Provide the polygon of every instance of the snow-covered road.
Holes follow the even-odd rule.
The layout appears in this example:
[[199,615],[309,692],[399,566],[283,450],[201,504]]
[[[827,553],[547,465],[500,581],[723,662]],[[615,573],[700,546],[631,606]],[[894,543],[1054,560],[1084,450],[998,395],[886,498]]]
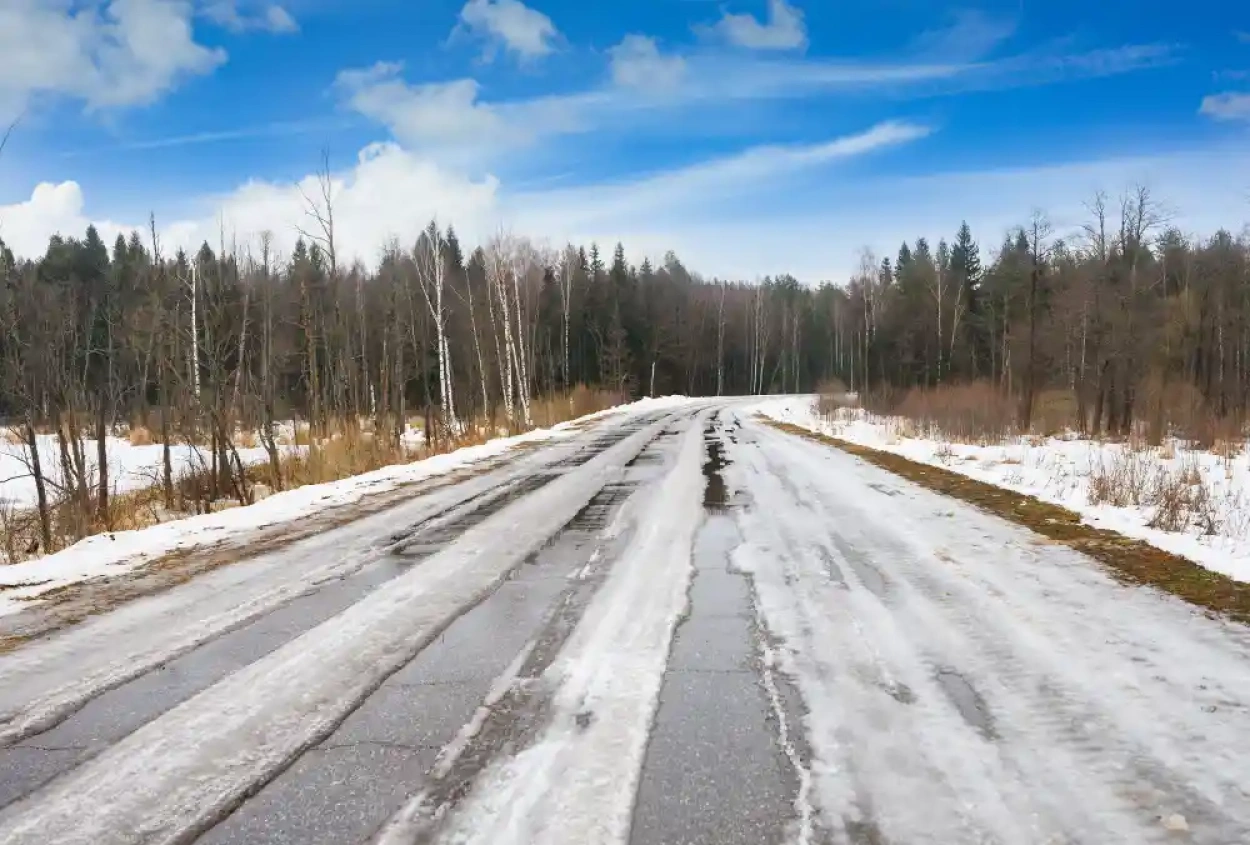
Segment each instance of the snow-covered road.
[[1250,633],[1167,596],[1117,583],[1085,557],[825,446],[789,436],[756,421],[748,403],[727,401],[621,413],[572,438],[351,524],[141,599],[0,657],[0,843],[448,843],[584,845],[695,843],[1237,843],[1250,841]]

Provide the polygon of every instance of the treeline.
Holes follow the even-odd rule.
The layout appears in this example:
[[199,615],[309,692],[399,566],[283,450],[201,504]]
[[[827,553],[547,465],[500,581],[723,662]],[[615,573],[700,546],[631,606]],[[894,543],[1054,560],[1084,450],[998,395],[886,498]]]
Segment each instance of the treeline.
[[1166,213],[1148,190],[1138,188],[1113,201],[1099,193],[1088,204],[1088,219],[1075,236],[1057,238],[1040,212],[991,250],[988,263],[965,223],[950,241],[903,243],[895,259],[864,255],[861,269],[845,288],[818,291],[816,298],[827,297],[837,348],[836,372],[863,390],[885,391],[986,380],[1014,404],[1016,427],[1027,431],[1035,421],[1037,396],[1046,392],[1070,398],[1069,422],[1085,433],[1123,435],[1144,430],[1154,441],[1170,431],[1221,423],[1226,431],[1239,431],[1245,422],[1250,384],[1250,243],[1225,231],[1197,240],[1168,225]]
[[[309,201],[309,226],[290,255],[278,255],[268,234],[248,244],[204,244],[193,254],[164,251],[154,227],[106,245],[93,228],[80,238],[53,237],[43,257],[17,258],[0,243],[0,414],[18,425],[36,475],[47,474],[33,445],[38,431],[56,432],[65,492],[85,514],[108,512],[109,476],[103,436],[119,423],[143,423],[165,444],[181,440],[210,446],[213,486],[244,500],[234,431],[257,431],[275,466],[280,458],[275,431],[280,421],[302,420],[316,437],[335,425],[368,420],[379,436],[398,439],[409,417],[425,415],[428,436],[453,440],[473,421],[519,429],[531,425],[534,398],[588,385],[610,390],[622,399],[643,395],[808,392],[835,378],[856,391],[879,394],[977,381],[993,385],[1024,430],[1034,421],[1036,396],[1059,390],[1071,397],[1073,424],[1091,433],[1127,433],[1139,421],[1160,435],[1183,403],[1190,412],[1244,421],[1250,371],[1250,246],[1224,231],[1199,242],[1170,227],[1149,191],[1135,190],[1113,203],[1100,194],[1089,203],[1089,220],[1077,237],[1056,238],[1041,214],[984,251],[966,224],[935,246],[921,238],[881,261],[867,252],[849,283],[804,286],[788,274],[751,284],[701,278],[670,252],[659,266],[628,263],[620,243],[606,257],[595,244],[548,250],[521,238],[501,237],[471,248],[433,222],[413,243],[388,245],[375,269],[339,257],[328,178],[322,196]],[[167,459],[163,487],[173,486]]]
[[[369,436],[399,444],[410,419],[423,416],[427,439],[445,444],[483,430],[522,430],[534,424],[533,402],[586,385],[625,400],[643,395],[738,393],[810,389],[826,374],[825,343],[812,343],[822,323],[809,292],[790,276],[759,286],[704,281],[669,253],[661,266],[627,263],[622,244],[606,257],[595,244],[546,250],[524,239],[500,236],[481,246],[463,246],[452,228],[432,223],[413,243],[387,245],[376,268],[344,263],[338,254],[329,189],[318,202],[309,202],[310,222],[290,255],[278,255],[269,233],[248,244],[206,242],[194,253],[164,249],[155,226],[106,244],[92,227],[81,238],[55,236],[42,257],[16,257],[0,241],[0,415],[20,441],[39,495],[39,545],[44,549],[111,525],[110,497],[116,482],[105,444],[123,426],[145,426],[165,449],[159,484],[167,507],[186,506],[170,454],[172,444],[197,443],[209,457],[203,471],[209,489],[194,492],[196,510],[222,497],[249,501],[248,476],[236,446],[238,432],[256,432],[279,486],[280,430],[306,427],[313,449],[345,427],[369,427]],[[37,445],[54,435],[54,468]]]

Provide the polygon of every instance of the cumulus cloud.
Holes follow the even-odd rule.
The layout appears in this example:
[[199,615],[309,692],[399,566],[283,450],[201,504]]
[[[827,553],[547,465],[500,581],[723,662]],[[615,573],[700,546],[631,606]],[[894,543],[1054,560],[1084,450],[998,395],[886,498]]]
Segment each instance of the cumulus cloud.
[[1202,101],[1199,111],[1203,114],[1218,120],[1234,121],[1243,120],[1250,120],[1250,93],[1224,92],[1206,96]]
[[[394,144],[368,146],[351,166],[333,175],[338,247],[345,263],[358,258],[373,266],[390,236],[409,246],[430,218],[454,225],[466,244],[480,243],[502,228],[554,244],[623,241],[632,262],[674,249],[692,269],[732,279],[788,271],[807,281],[847,279],[862,245],[890,255],[902,239],[950,237],[965,217],[984,246],[993,248],[1010,227],[1025,222],[1033,207],[1044,208],[1061,236],[1076,234],[1089,213],[1083,204],[1099,187],[1113,194],[1141,182],[1174,210],[1174,224],[1202,236],[1224,225],[1235,229],[1247,216],[1243,187],[1250,182],[1250,152],[1237,146],[1145,157],[1082,160],[1042,167],[937,174],[923,177],[868,177],[854,162],[924,138],[929,129],[913,123],[891,122],[817,144],[754,147],[728,156],[627,181],[594,184],[568,189],[517,189],[492,177],[469,178],[460,170]],[[300,225],[307,226],[303,195],[318,196],[315,176],[296,182],[251,181],[222,196],[205,198],[178,220],[157,210],[165,249],[218,242],[219,224],[243,248],[254,246],[260,231],[272,230],[278,248],[289,255]],[[29,199],[0,209],[0,235],[21,255],[41,255],[51,233],[80,236],[92,220],[107,240],[123,230],[115,218],[89,212],[77,183],[37,185]],[[144,219],[122,221],[142,231]],[[962,198],[953,212],[951,197]]]
[[720,35],[734,45],[755,50],[784,50],[801,49],[807,45],[807,33],[802,11],[783,0],[768,0],[768,21],[763,23],[750,13],[736,14],[726,12],[714,28]]
[[236,0],[213,0],[204,8],[204,15],[210,20],[235,32],[244,32],[254,30],[268,31],[277,34],[288,34],[298,32],[300,27],[291,14],[283,6],[271,4],[255,9]]
[[43,255],[51,235],[61,234],[67,237],[82,237],[88,225],[94,223],[107,243],[125,228],[111,221],[91,219],[84,212],[84,197],[80,186],[75,181],[67,181],[57,184],[42,182],[35,187],[29,199],[12,205],[0,205],[0,237],[15,254],[26,257]]
[[496,133],[501,128],[501,119],[493,108],[478,101],[479,84],[469,78],[445,82],[410,85],[401,78],[402,64],[381,62],[369,68],[339,72],[334,87],[353,110],[387,127],[395,137],[408,146],[416,148],[477,142]]
[[489,45],[487,55],[490,59],[495,48],[501,46],[524,60],[539,58],[552,52],[559,33],[549,17],[517,0],[469,0],[460,12],[461,25],[471,32],[487,40]]
[[16,113],[36,94],[61,95],[79,99],[92,109],[150,103],[185,77],[209,73],[226,60],[225,51],[196,42],[191,22],[192,8],[179,0],[111,0],[106,3],[79,3],[68,0],[7,0],[0,4],[0,54],[3,58],[3,70],[0,74],[0,112]]
[[[576,189],[529,192],[505,191],[496,177],[469,178],[461,171],[391,143],[365,147],[352,167],[332,176],[337,242],[345,261],[359,259],[374,265],[383,246],[393,237],[408,245],[432,218],[454,225],[467,243],[483,242],[501,227],[536,238],[612,241],[666,215],[689,214],[691,219],[720,213],[724,197],[765,191],[779,177],[923,137],[929,130],[912,124],[885,123],[864,132],[813,145],[756,147],[709,162],[648,175],[628,182],[594,185]],[[181,220],[157,220],[166,248],[194,248],[204,240],[216,245],[221,232],[244,247],[255,243],[261,231],[271,230],[277,247],[287,253],[293,246],[299,226],[307,224],[305,197],[321,195],[314,175],[291,184],[254,180],[225,195],[203,200],[200,211]],[[21,256],[41,255],[51,234],[81,235],[89,221],[81,189],[75,182],[37,185],[30,200],[0,209],[0,234]],[[107,221],[97,225],[109,239],[126,227]],[[674,218],[673,247],[681,246],[680,231],[690,220]],[[133,228],[145,229],[142,221],[132,221]]]
[[644,35],[630,34],[610,50],[612,80],[618,85],[635,88],[657,90],[669,90],[677,87],[682,80],[686,70],[685,60],[679,56],[662,55],[655,39]]

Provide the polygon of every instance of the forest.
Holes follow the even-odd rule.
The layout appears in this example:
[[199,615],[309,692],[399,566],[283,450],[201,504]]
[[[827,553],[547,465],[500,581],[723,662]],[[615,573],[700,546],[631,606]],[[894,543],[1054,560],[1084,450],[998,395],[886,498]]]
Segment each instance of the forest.
[[[430,441],[452,443],[487,420],[491,429],[523,430],[535,424],[533,407],[540,399],[591,388],[617,399],[675,393],[711,395],[805,392],[841,384],[883,409],[898,408],[911,396],[971,383],[1021,431],[1063,424],[1090,435],[1126,435],[1140,427],[1154,437],[1201,424],[1242,426],[1250,380],[1250,241],[1224,230],[1200,239],[1178,231],[1146,188],[1090,198],[1085,225],[1060,237],[1039,212],[994,244],[980,245],[967,224],[952,227],[951,239],[905,241],[893,257],[863,251],[852,279],[806,284],[787,274],[751,281],[703,278],[670,252],[661,263],[629,264],[622,243],[606,254],[597,243],[552,249],[506,234],[475,246],[461,243],[452,227],[433,222],[413,243],[389,243],[374,268],[341,260],[328,177],[291,255],[278,255],[271,232],[244,244],[223,238],[192,253],[164,249],[156,224],[107,245],[92,227],[81,238],[54,236],[42,256],[14,256],[0,241],[0,408],[38,481],[41,545],[54,546],[58,508],[76,513],[78,535],[112,522],[105,435],[123,426],[145,426],[159,443],[194,442],[209,446],[205,501],[224,495],[248,501],[248,475],[233,446],[238,431],[256,432],[270,457],[272,485],[283,485],[276,431],[285,420],[307,425],[313,445],[336,431],[364,426],[382,443],[399,440],[407,420],[421,416]],[[40,467],[39,434],[56,435],[60,467]],[[161,486],[166,507],[184,499],[167,461]]]

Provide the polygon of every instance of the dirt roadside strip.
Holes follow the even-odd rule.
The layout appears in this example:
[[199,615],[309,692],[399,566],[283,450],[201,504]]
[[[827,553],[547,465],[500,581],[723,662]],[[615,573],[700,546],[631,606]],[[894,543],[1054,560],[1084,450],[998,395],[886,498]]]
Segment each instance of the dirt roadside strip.
[[894,454],[822,434],[791,424],[763,418],[763,422],[783,432],[839,449],[932,490],[965,501],[1002,518],[1027,527],[1048,540],[1072,548],[1105,565],[1120,582],[1159,588],[1203,609],[1242,623],[1250,623],[1250,585],[1204,568],[1187,559],[1118,533],[1086,525],[1078,513],[1063,507]]

